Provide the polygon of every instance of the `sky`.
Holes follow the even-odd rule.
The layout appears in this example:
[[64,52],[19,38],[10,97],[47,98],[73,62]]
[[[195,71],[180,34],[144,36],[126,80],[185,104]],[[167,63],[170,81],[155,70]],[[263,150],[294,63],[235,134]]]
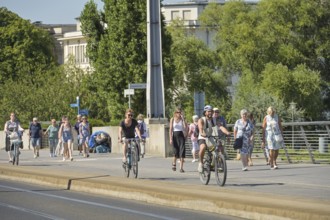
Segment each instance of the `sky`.
[[[75,24],[76,22],[75,18],[79,17],[82,10],[83,10],[84,6],[89,0],[0,0],[0,7],[5,7],[9,10],[15,13],[19,16],[24,19],[29,19],[31,22],[40,21],[44,24]],[[164,0],[163,3],[174,3],[186,1],[190,0]],[[104,3],[100,0],[93,0],[97,5],[99,9],[102,9]]]

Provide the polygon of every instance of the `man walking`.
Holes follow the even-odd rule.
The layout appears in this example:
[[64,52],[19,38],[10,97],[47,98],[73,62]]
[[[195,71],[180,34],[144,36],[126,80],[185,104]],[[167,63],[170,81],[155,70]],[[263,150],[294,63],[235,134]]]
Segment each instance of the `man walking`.
[[33,148],[34,152],[34,158],[40,157],[39,156],[39,150],[41,145],[42,129],[41,125],[36,117],[34,117],[32,122],[29,127],[29,133],[28,133],[30,137],[31,144]]

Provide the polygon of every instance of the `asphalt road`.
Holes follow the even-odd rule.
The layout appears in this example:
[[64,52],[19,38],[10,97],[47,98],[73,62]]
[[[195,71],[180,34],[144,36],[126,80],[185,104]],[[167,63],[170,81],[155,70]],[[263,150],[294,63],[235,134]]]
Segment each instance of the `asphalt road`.
[[[74,160],[64,162],[59,158],[49,158],[48,150],[42,150],[39,158],[33,159],[32,151],[23,150],[21,156],[19,167],[9,164],[5,151],[0,151],[0,177],[60,187],[71,190],[82,191],[98,194],[110,195],[121,198],[130,198],[150,203],[218,213],[222,214],[254,219],[271,218],[275,216],[296,216],[295,219],[309,219],[313,218],[324,219],[330,219],[330,166],[323,164],[290,164],[285,161],[279,161],[279,170],[270,170],[263,159],[254,158],[254,166],[244,173],[241,169],[241,161],[227,160],[228,173],[227,180],[225,187],[218,187],[212,173],[210,184],[206,186],[200,182],[197,170],[197,163],[192,163],[190,159],[186,159],[184,166],[185,173],[171,171],[171,158],[164,158],[152,156],[147,156],[140,161],[138,179],[126,178],[121,165],[121,155],[115,154],[92,154],[88,159],[78,155],[78,152],[74,152]],[[199,204],[208,204],[206,210]],[[131,190],[127,193],[127,186]]]
[[47,219],[52,219],[56,220],[65,219],[76,220],[89,219],[134,220],[147,220],[151,219],[170,220],[185,219],[189,220],[193,219],[224,220],[239,220],[240,218],[215,214],[210,213],[185,210],[163,206],[152,205],[139,202],[109,197],[100,196],[83,193],[74,192],[63,189],[59,189],[47,187],[43,187],[36,185],[25,184],[9,181],[0,180],[0,207],[1,219],[5,220],[16,219],[32,220]]

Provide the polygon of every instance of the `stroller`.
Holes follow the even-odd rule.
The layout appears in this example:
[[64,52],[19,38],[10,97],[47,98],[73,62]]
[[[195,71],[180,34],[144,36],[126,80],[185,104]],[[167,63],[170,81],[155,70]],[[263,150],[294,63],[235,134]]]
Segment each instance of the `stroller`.
[[89,147],[90,148],[91,148],[93,153],[111,153],[112,143],[111,138],[109,134],[103,131],[96,131],[98,132],[94,132],[91,136],[88,143]]

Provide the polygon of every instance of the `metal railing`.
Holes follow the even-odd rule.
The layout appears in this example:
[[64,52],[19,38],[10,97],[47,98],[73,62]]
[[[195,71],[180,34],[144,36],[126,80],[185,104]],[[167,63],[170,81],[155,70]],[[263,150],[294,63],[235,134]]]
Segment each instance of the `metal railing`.
[[[329,145],[330,141],[330,121],[316,121],[314,122],[304,122],[282,123],[283,129],[284,147],[280,151],[278,157],[291,163],[305,162],[318,163],[330,163],[330,149]],[[257,123],[255,133],[254,155],[260,157],[264,157],[263,149],[261,149],[262,133],[261,123]],[[236,151],[232,148],[233,140],[232,136],[230,144],[226,144],[226,151],[228,159],[232,159],[236,158]],[[187,140],[186,145],[186,152],[188,157],[192,156],[191,155],[191,144],[190,140]],[[232,131],[234,124],[228,124],[228,129]]]

